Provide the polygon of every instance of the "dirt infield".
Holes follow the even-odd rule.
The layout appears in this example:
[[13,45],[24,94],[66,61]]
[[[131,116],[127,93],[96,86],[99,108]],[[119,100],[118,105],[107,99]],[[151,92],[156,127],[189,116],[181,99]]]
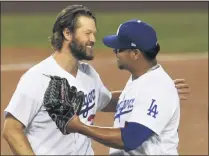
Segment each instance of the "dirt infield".
[[[164,67],[166,71],[170,74],[172,78],[185,78],[190,86],[191,88],[191,93],[188,101],[182,101],[181,106],[181,119],[179,133],[180,140],[179,151],[181,155],[208,155],[208,59],[207,54],[200,58],[198,55],[194,56],[169,56],[159,55],[159,61]],[[4,120],[3,111],[7,105],[15,89],[21,75],[30,67],[35,63],[37,63],[51,54],[49,50],[34,49],[36,50],[28,49],[3,49],[1,52],[1,90],[1,131],[2,129]],[[113,53],[109,51],[101,53],[96,50],[96,59],[90,63],[96,68],[96,69],[100,75],[105,85],[111,90],[118,90],[123,88],[129,76],[129,73],[125,71],[119,71],[117,68]],[[105,126],[112,126],[113,120],[113,113],[97,113],[95,124]],[[93,147],[96,155],[103,154],[108,154],[108,148],[100,144],[93,141]],[[5,140],[1,136],[1,155],[6,155],[11,154],[9,147]]]

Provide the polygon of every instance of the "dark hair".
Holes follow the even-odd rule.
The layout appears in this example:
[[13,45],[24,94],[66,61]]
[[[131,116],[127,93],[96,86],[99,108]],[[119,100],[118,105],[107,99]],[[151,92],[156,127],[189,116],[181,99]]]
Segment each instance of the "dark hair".
[[61,50],[64,38],[63,34],[63,30],[66,28],[67,28],[73,33],[74,33],[78,25],[77,26],[78,17],[83,16],[91,17],[95,22],[96,24],[96,18],[92,11],[86,7],[82,5],[77,5],[71,5],[63,9],[58,15],[56,19],[56,21],[53,27],[52,32],[53,33],[51,37],[50,37],[52,48],[53,46],[54,50]]
[[160,45],[157,43],[156,47],[153,48],[149,50],[145,51],[141,51],[143,55],[148,61],[152,61],[152,60],[156,59],[156,56],[160,50]]

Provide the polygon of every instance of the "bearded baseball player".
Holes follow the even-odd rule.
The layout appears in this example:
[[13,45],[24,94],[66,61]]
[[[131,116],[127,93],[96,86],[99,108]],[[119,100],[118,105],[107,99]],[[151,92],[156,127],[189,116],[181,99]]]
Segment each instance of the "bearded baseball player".
[[67,132],[71,134],[75,132],[85,135],[105,145],[111,147],[109,155],[178,155],[177,149],[179,140],[178,135],[178,130],[180,118],[180,99],[174,83],[170,77],[165,71],[161,65],[157,62],[156,57],[160,49],[155,30],[148,24],[139,20],[130,20],[120,25],[118,29],[117,34],[105,37],[103,41],[106,46],[113,48],[116,55],[119,69],[127,70],[132,74],[125,86],[123,91],[120,95],[116,109],[113,128],[91,126],[81,122],[77,116],[72,117],[65,127]]
[[[5,111],[5,121],[3,131],[3,135],[10,146],[12,151],[16,155],[93,155],[94,153],[91,144],[91,138],[85,135],[78,133],[69,133],[70,127],[67,127],[69,122],[77,118],[86,125],[92,125],[95,115],[97,111],[115,111],[115,110],[121,91],[109,92],[102,82],[99,75],[92,66],[81,61],[83,60],[92,60],[94,57],[93,50],[95,42],[96,24],[96,19],[93,13],[87,7],[80,5],[71,5],[62,10],[57,17],[52,32],[51,43],[54,49],[54,53],[50,56],[30,69],[22,76],[12,97]],[[162,109],[164,109],[172,115],[175,103],[172,99],[174,95],[170,96],[170,92],[177,94],[172,80],[163,76],[166,80],[162,85],[161,80],[157,77],[150,83],[143,80],[143,86],[140,79],[139,89],[147,89],[148,93],[150,90],[150,85],[157,81],[158,83],[153,88],[159,89],[159,84],[163,90],[151,98],[155,100],[150,108],[151,112],[149,117],[158,124],[164,126],[165,121],[157,122],[162,119],[162,115],[166,115]],[[120,132],[119,128],[108,130],[104,129],[104,133],[100,133],[100,127],[98,133],[106,135],[112,133],[108,138],[114,139],[116,137],[119,144],[112,144],[113,147],[120,148],[133,148],[129,143],[130,141],[125,137],[123,146],[119,134],[128,135],[130,128],[124,129]],[[137,121],[143,125],[135,124],[129,124],[147,134],[145,139],[147,139],[151,134],[156,137],[154,134],[161,134],[161,129],[155,129],[151,126],[147,128],[143,126],[145,122]],[[116,127],[124,122],[125,117],[122,113],[127,109],[131,110],[133,106],[138,99],[133,100],[135,101],[130,102],[130,106],[124,107],[123,111],[118,107],[116,116],[121,116],[116,118],[115,123]],[[172,82],[167,85],[171,87],[171,91],[168,91],[162,100],[169,97],[170,101],[164,105],[166,101],[160,101],[159,97],[163,91],[167,91],[164,85],[168,80]],[[180,80],[175,80],[176,86],[181,94],[182,89],[188,88],[188,85]],[[139,92],[134,88],[138,93],[137,98],[142,101],[145,98],[145,93]],[[134,52],[122,53],[130,56],[124,63],[128,64],[128,60],[133,59]],[[153,112],[158,112],[155,120],[152,118]],[[150,94],[146,94],[149,97],[155,94],[155,89]],[[130,99],[129,95],[125,96],[124,92],[120,99],[124,97]],[[148,102],[153,102],[148,100],[144,104],[149,105]],[[137,103],[137,107],[141,107],[141,103]],[[178,116],[172,121],[176,123]],[[98,134],[93,129],[92,134]],[[133,94],[132,98],[136,98],[136,94]],[[171,136],[165,135],[168,140]],[[140,52],[135,55],[141,56]],[[143,117],[144,120],[148,120],[148,118]],[[145,65],[143,69],[148,69]],[[118,134],[112,138],[113,134]],[[95,136],[97,140],[101,138]],[[173,142],[174,147],[177,142]],[[144,139],[140,138],[141,143]],[[140,108],[139,111],[145,110]],[[141,112],[141,116],[145,115]],[[158,71],[161,67],[155,70]],[[165,108],[166,105],[169,109]],[[112,142],[107,139],[106,141]],[[115,151],[116,153],[121,150]],[[164,119],[168,119],[169,116]],[[188,89],[186,92],[189,93]]]
[[[81,62],[81,60],[91,60],[94,58],[93,49],[95,41],[96,25],[96,20],[94,14],[87,8],[81,5],[72,5],[62,10],[58,15],[52,31],[53,33],[51,40],[52,45],[55,51],[52,55],[47,58],[27,71],[21,78],[9,104],[5,111],[7,113],[5,121],[4,132],[4,137],[8,142],[12,150],[15,155],[90,155],[94,154],[91,145],[91,139],[78,133],[66,135],[66,132],[62,133],[57,127],[57,125],[61,126],[64,129],[62,122],[53,122],[53,121],[58,121],[59,118],[52,113],[49,115],[47,111],[52,112],[47,106],[53,104],[55,110],[58,106],[64,103],[61,112],[68,111],[66,117],[70,117],[76,113],[79,115],[81,121],[88,125],[92,124],[96,112],[102,110],[110,101],[112,95],[103,84],[98,74],[91,65]],[[81,110],[79,105],[82,105]]]

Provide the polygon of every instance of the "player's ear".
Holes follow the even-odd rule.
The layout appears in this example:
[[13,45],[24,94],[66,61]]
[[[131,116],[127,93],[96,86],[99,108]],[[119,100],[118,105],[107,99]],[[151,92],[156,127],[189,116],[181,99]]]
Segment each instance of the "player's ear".
[[63,35],[65,39],[65,40],[70,41],[72,40],[72,32],[67,28],[65,28],[62,33],[63,33]]
[[138,49],[134,49],[134,60],[138,60],[140,57],[140,53],[141,53]]

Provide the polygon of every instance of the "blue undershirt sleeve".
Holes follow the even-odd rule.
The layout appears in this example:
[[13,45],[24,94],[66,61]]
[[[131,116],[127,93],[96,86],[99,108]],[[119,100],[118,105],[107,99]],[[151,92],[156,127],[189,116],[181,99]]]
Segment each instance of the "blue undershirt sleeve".
[[134,150],[138,147],[151,136],[155,133],[150,129],[146,127],[145,126],[138,123],[132,122],[126,122],[126,127],[122,128],[121,127],[121,132],[122,138],[124,145],[125,149],[123,150],[127,151]]

